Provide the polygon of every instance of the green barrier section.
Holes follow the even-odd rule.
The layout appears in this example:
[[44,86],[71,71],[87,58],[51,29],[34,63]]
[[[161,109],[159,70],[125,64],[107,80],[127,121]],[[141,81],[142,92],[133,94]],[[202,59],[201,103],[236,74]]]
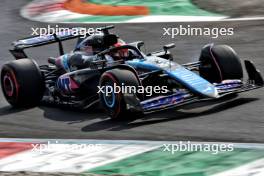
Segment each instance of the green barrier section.
[[[135,5],[145,6],[149,8],[150,10],[150,15],[166,15],[199,16],[220,16],[220,15],[205,11],[192,4],[189,0],[143,0],[145,1],[137,0],[87,0],[87,2],[98,4],[113,5],[119,6],[120,5],[126,5],[137,6]],[[140,17],[141,16],[89,16],[87,17],[79,18],[67,20],[64,21],[67,22],[87,22],[85,21],[94,22],[103,22],[107,21],[109,22],[113,22],[117,21],[122,22],[132,19]]]
[[116,162],[87,171],[87,173],[104,174],[108,175],[115,174],[119,174],[141,176],[207,176],[231,169],[264,157],[264,153],[263,150],[239,149],[235,149],[234,151],[230,152],[219,153],[215,155],[208,152],[179,152],[172,154],[168,152],[163,152],[162,149],[159,149],[128,158],[120,161]]

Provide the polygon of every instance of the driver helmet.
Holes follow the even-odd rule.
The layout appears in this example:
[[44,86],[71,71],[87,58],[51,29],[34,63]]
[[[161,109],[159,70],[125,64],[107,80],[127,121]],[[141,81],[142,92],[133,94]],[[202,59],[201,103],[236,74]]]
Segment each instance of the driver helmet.
[[[127,49],[122,49],[118,50],[114,52],[111,53],[111,56],[116,60],[120,60],[129,56],[129,50]],[[123,40],[119,39],[118,40],[118,41],[115,45],[114,43],[114,47],[118,47],[122,46],[126,44]]]

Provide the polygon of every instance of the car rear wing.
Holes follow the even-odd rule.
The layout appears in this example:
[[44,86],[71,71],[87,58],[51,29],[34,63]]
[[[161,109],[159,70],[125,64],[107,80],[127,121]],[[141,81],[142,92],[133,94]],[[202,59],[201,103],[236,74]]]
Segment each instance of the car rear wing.
[[80,38],[81,34],[71,31],[73,30],[70,30],[62,32],[56,34],[52,34],[40,36],[34,36],[22,39],[12,42],[13,48],[9,50],[13,56],[17,59],[27,58],[27,56],[24,51],[24,49],[41,46],[50,44],[55,43],[57,42],[59,45],[59,50],[61,55],[63,55],[64,54],[63,47],[61,42],[67,40],[73,39],[76,38]]
[[[12,42],[13,48],[9,50],[13,56],[17,59],[27,58],[27,56],[24,51],[24,49],[29,48],[36,47],[44,45],[52,44],[57,42],[59,45],[60,56],[64,54],[63,46],[62,45],[62,41],[76,38],[80,38],[79,39],[77,43],[81,42],[82,40],[81,36],[83,36],[82,32],[82,28],[77,29],[79,30],[72,30],[72,29],[60,32],[60,33],[46,35],[40,36],[35,36],[22,39]],[[109,30],[114,28],[113,24],[108,26],[98,28],[96,28],[104,34],[109,34]],[[89,36],[89,32],[88,34],[87,32],[85,36]]]

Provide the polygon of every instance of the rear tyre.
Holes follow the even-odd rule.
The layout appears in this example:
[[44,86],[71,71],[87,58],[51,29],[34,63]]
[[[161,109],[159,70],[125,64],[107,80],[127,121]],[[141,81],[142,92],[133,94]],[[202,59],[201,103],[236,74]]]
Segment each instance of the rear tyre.
[[207,80],[212,83],[219,83],[223,81],[223,80],[234,79],[242,79],[243,77],[243,71],[240,59],[237,54],[230,46],[226,45],[217,45],[209,44],[211,45],[207,45],[202,49],[201,54],[199,59],[201,63],[199,70],[201,76]]
[[100,88],[105,87],[104,92],[104,93],[100,92],[99,97],[100,95],[100,100],[103,106],[106,110],[107,111],[109,116],[113,119],[118,119],[131,117],[136,115],[136,113],[129,112],[127,109],[125,99],[124,101],[124,96],[121,91],[119,93],[112,91],[109,93],[106,92],[108,86],[114,88],[114,86],[120,86],[118,87],[125,86],[134,86],[137,88],[140,84],[139,80],[136,75],[132,71],[124,69],[114,69],[112,70],[107,71],[101,76],[100,83]]
[[22,107],[35,106],[39,103],[43,96],[45,89],[45,85],[43,77],[39,68],[34,60],[26,59],[19,59],[21,60],[16,60],[8,63],[3,66],[1,72],[1,85],[3,93],[6,99],[12,106],[17,107]]

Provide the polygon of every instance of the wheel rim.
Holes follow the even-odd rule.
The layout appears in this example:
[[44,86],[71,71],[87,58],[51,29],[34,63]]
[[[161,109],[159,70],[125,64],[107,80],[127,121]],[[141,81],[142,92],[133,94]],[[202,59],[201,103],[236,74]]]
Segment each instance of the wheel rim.
[[114,107],[116,99],[115,101],[115,94],[113,90],[110,94],[107,95],[106,91],[106,87],[110,86],[111,88],[112,86],[110,82],[107,82],[105,85],[104,93],[103,94],[103,98],[105,103],[107,107],[112,108]]
[[6,73],[3,78],[3,84],[4,90],[6,94],[8,97],[12,97],[14,95],[14,91],[15,87],[14,86],[14,82],[13,82],[11,77],[9,73]]

